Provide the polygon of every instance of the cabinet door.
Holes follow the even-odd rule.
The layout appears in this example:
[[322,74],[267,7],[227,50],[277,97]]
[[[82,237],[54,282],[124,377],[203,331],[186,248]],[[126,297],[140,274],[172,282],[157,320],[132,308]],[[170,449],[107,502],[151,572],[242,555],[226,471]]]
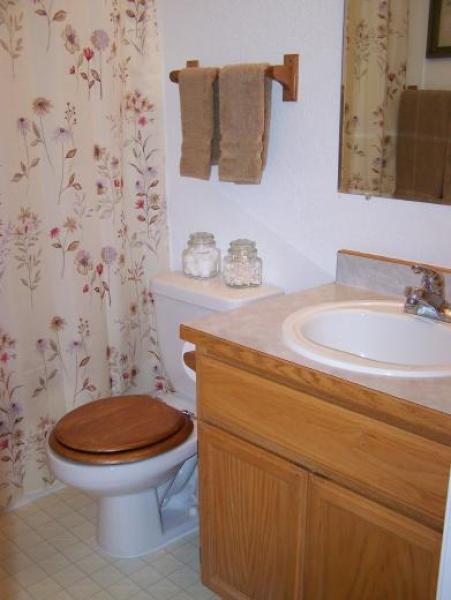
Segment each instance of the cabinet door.
[[440,533],[328,481],[312,476],[310,480],[308,518],[308,537],[305,579],[305,597],[309,600],[433,600],[435,596],[441,537]]
[[200,511],[201,527],[201,566],[203,583],[226,599],[285,600],[299,600],[301,596],[301,585],[308,475],[305,471],[265,451],[212,427],[201,424],[199,430]]

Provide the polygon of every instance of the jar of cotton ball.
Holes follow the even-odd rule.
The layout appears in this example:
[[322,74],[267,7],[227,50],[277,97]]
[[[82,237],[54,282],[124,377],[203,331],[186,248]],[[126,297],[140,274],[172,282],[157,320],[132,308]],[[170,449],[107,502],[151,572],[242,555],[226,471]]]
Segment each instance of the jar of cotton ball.
[[198,278],[210,278],[215,276],[219,273],[220,259],[220,251],[216,246],[214,235],[207,232],[197,232],[190,234],[186,249],[182,252],[182,263],[183,273],[189,277]]
[[223,275],[224,281],[228,286],[240,288],[258,286],[262,284],[262,260],[257,254],[256,243],[247,239],[238,239],[230,242],[227,256],[224,258],[223,267]]

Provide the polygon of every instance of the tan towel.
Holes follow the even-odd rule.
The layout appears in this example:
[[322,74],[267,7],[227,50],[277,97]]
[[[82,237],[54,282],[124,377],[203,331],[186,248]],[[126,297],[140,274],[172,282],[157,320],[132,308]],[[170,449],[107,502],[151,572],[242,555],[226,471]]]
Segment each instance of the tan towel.
[[448,131],[448,136],[447,149],[445,161],[444,183],[443,190],[443,204],[451,204],[451,115],[450,115]]
[[181,69],[179,73],[179,83],[182,129],[182,142],[180,166],[180,174],[184,176],[208,180],[210,176],[212,157],[212,153],[217,146],[217,142],[213,143],[215,135],[214,104],[214,94],[218,71],[216,68],[196,68]]
[[451,108],[451,91],[431,90],[407,90],[402,93],[399,110],[395,196],[415,200],[445,203],[451,203],[451,168],[450,164],[451,156],[450,140]]
[[268,141],[271,105],[271,80],[265,77],[265,70],[268,64],[244,64],[224,67],[219,72],[219,103],[220,141],[219,176],[220,181],[229,181],[237,183],[260,183],[266,161]]

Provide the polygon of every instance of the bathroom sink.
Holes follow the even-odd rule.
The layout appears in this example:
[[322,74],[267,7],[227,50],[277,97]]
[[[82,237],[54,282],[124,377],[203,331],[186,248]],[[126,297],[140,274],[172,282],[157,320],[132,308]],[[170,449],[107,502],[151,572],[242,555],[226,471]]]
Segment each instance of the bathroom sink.
[[451,376],[451,325],[433,320],[404,313],[402,303],[382,301],[351,301],[347,302],[325,303],[300,309],[286,318],[282,326],[284,343],[298,354],[323,364],[356,372],[388,376],[418,378]]

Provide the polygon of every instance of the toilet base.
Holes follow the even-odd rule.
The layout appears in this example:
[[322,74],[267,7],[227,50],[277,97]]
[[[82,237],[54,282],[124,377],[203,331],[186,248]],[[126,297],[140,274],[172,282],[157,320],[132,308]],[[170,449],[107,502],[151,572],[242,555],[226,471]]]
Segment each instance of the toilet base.
[[107,496],[97,498],[97,541],[101,549],[109,555],[120,558],[130,558],[140,556],[157,550],[198,528],[198,520],[197,511],[189,508],[182,508],[178,510],[173,508],[163,509],[161,521],[156,488],[139,493],[121,496]]

